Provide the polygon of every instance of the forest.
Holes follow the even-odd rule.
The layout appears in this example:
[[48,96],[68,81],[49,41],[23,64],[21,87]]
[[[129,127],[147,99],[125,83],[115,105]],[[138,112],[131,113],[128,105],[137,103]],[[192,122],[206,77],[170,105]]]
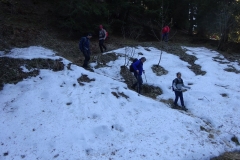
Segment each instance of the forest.
[[101,23],[111,34],[115,34],[134,39],[139,39],[149,37],[158,37],[162,27],[165,25],[169,25],[172,29],[176,29],[177,32],[183,32],[189,34],[187,35],[203,38],[218,40],[218,50],[226,51],[228,49],[229,43],[237,43],[240,41],[239,32],[240,20],[239,22],[240,14],[240,2],[236,0],[183,0],[115,0],[62,0],[56,1],[50,0],[51,3],[56,6],[54,13],[58,18],[59,27],[66,29],[70,35],[74,33],[76,35],[93,30]]
[[[240,4],[239,0],[40,0],[27,0],[23,1],[17,0],[0,0],[0,23],[0,39],[9,39],[8,35],[17,33],[30,31],[29,35],[26,39],[30,40],[37,31],[35,31],[36,27],[42,27],[41,30],[47,30],[51,32],[52,27],[59,29],[58,33],[64,33],[65,37],[78,38],[90,32],[96,35],[98,34],[98,28],[99,24],[103,25],[110,35],[119,36],[139,41],[153,40],[161,40],[161,30],[165,24],[170,26],[171,32],[170,40],[177,34],[182,33],[198,40],[216,40],[216,49],[220,51],[227,51],[231,49],[238,51],[237,47],[240,40],[239,25],[240,27]],[[28,28],[23,30],[26,24],[31,25],[34,31]],[[16,35],[13,39],[20,37]],[[7,43],[3,40],[0,41]]]

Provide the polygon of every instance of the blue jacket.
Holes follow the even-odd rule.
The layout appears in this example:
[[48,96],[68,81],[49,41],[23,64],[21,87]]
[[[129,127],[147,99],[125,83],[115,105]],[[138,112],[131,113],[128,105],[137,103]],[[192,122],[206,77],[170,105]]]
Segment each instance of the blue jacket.
[[139,75],[142,75],[143,69],[143,64],[140,58],[139,60],[138,60],[134,63],[133,63],[132,67],[133,65],[134,71],[135,73],[137,69],[138,71],[139,69]]
[[86,37],[85,36],[85,41],[83,43],[83,51],[89,54],[91,53],[90,50],[90,40]]

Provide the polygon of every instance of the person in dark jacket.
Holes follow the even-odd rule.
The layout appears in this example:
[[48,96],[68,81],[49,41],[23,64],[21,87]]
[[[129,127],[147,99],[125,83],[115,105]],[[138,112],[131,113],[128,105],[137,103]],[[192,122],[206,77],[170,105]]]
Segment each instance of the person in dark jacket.
[[167,24],[162,30],[162,41],[168,42],[168,37],[170,30],[169,26]]
[[81,50],[84,56],[85,57],[84,62],[82,66],[82,67],[87,68],[88,68],[88,63],[90,59],[91,52],[90,47],[90,38],[92,38],[92,34],[89,33],[86,37],[84,37],[80,38],[84,40],[83,41],[81,45],[82,45],[82,50]]
[[183,93],[184,89],[182,88],[186,88],[190,89],[190,87],[184,85],[184,83],[181,77],[181,73],[179,72],[175,75],[178,77],[174,79],[173,83],[173,87],[175,94],[175,99],[174,104],[175,108],[177,106],[177,102],[180,96],[181,105],[183,110],[187,110],[187,109],[184,104]]
[[103,48],[106,52],[107,49],[105,45],[104,46],[104,42],[107,36],[106,31],[101,24],[99,27],[99,46],[102,54],[103,52]]
[[146,60],[145,56],[144,58],[143,56],[142,58],[138,60],[132,65],[134,70],[134,75],[137,81],[135,81],[137,82],[133,84],[131,88],[135,89],[136,85],[137,86],[137,90],[140,95],[141,93],[141,89],[143,81],[142,78],[142,73],[146,72],[143,70],[143,64]]

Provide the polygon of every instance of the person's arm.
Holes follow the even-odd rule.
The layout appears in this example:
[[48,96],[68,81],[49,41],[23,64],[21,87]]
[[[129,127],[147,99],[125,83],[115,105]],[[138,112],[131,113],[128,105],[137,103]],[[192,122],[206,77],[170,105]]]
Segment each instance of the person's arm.
[[86,49],[86,54],[87,52],[90,56],[91,53],[90,48],[90,42],[88,38],[86,38],[85,40],[84,47],[85,51]]
[[85,36],[83,43],[83,50],[84,50],[88,51],[87,40],[87,38]]
[[173,86],[174,90],[178,91],[176,90],[178,90],[177,85],[177,79],[175,79],[173,83]]
[[134,72],[135,70],[138,74],[139,73],[139,69],[137,68],[138,64],[139,66],[140,60],[136,61],[135,63],[133,63],[132,67],[133,65]]
[[104,31],[104,35],[105,35],[104,37],[104,41],[106,39],[107,35],[105,28],[103,31]]
[[182,80],[183,84],[182,82],[182,87],[189,89],[191,88],[189,87],[184,85],[184,82]]

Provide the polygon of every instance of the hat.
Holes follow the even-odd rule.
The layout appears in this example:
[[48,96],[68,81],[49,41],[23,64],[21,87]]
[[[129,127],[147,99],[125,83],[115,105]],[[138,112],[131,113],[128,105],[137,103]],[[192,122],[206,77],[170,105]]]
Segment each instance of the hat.
[[104,27],[101,25],[99,25],[99,28],[102,29]]

